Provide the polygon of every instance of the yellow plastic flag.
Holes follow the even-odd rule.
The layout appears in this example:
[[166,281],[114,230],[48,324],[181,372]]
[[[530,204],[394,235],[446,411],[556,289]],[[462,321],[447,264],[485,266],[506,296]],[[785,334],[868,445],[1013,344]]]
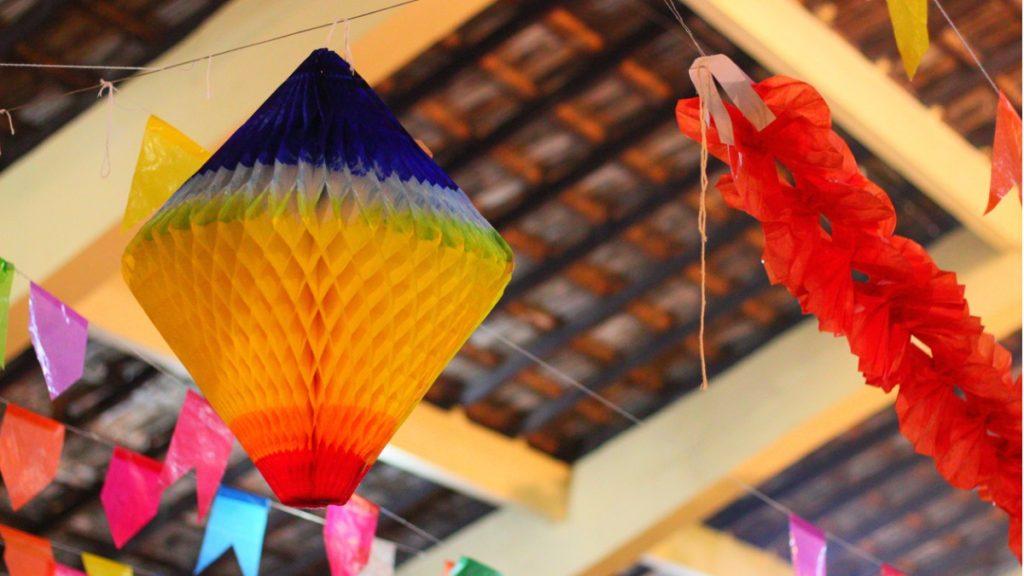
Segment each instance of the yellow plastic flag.
[[81,557],[88,576],[133,576],[133,568],[130,566],[88,553],[82,553]]
[[887,0],[888,7],[898,48],[908,77],[913,79],[920,63],[929,46],[928,19],[928,0]]
[[157,209],[204,164],[211,154],[171,125],[156,116],[150,116],[147,122],[121,227],[126,230],[145,219]]

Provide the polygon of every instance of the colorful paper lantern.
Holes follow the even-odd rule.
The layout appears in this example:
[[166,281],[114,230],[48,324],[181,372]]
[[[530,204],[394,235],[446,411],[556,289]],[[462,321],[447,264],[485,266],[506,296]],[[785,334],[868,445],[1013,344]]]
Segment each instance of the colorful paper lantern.
[[417,144],[362,78],[335,53],[317,49],[143,227],[127,248],[123,264],[125,279],[149,316],[282,501],[299,507],[344,503],[395,432],[449,361],[498,300],[512,273],[512,254],[507,244],[474,208],[465,195]]

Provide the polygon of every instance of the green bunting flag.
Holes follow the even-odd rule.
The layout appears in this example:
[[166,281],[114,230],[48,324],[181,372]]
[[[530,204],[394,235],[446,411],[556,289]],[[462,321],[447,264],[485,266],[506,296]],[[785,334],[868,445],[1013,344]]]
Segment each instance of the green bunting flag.
[[8,328],[8,321],[11,289],[15,272],[14,265],[0,258],[0,368],[5,368],[6,341]]

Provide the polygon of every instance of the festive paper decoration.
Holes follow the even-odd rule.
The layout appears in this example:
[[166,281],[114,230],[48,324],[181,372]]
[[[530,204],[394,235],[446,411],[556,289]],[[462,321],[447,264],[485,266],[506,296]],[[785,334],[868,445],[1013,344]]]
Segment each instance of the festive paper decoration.
[[462,557],[451,566],[448,572],[448,576],[501,576],[501,573],[479,562],[467,557]]
[[988,205],[985,213],[990,212],[1015,185],[1021,199],[1022,165],[1022,121],[1013,106],[1001,91],[997,110],[995,134],[992,152],[992,170]]
[[226,469],[234,439],[230,431],[215,413],[207,401],[190,389],[181,408],[169,448],[163,464],[162,478],[165,485],[171,485],[195,467],[199,519],[205,517]]
[[6,344],[9,316],[10,296],[15,270],[14,266],[10,263],[0,257],[0,368],[5,368]]
[[904,573],[891,566],[885,563],[881,568],[880,572],[880,576],[905,576]]
[[116,547],[120,548],[156,516],[163,491],[166,486],[162,479],[162,466],[160,462],[121,447],[116,447],[109,465],[100,497]]
[[282,503],[300,507],[345,503],[385,445],[447,363],[497,301],[512,272],[512,252],[447,175],[417,145],[369,86],[335,53],[317,49],[143,228],[126,249],[122,270],[130,288],[219,415],[225,420]]
[[[847,144],[832,130],[828,105],[810,86],[784,77],[774,77],[753,86],[777,116],[775,122],[758,132],[735,108],[729,106],[736,146],[723,146],[713,128],[708,131],[709,151],[730,165],[731,171],[717,185],[728,203],[760,220],[765,234],[764,263],[772,283],[784,285],[798,299],[804,311],[817,315],[821,330],[846,336],[868,383],[889,390],[899,384],[897,410],[902,431],[919,452],[931,456],[948,482],[963,489],[980,488],[979,493],[1011,514],[1011,547],[1020,554],[1021,484],[1021,382],[1010,375],[1011,355],[983,330],[979,319],[972,316],[954,274],[940,270],[920,245],[894,234],[895,212],[886,194],[861,174]],[[699,103],[694,99],[679,102],[676,117],[683,132],[693,139],[700,139]],[[780,176],[779,164],[789,173]]]
[[211,154],[168,123],[155,116],[150,116],[146,125],[121,227],[127,229],[148,217],[162,205],[190,176],[196,172]]
[[29,300],[29,332],[38,361],[42,369],[51,400],[55,399],[80,378],[83,372],[87,340],[88,321],[55,297],[34,283],[31,282]]
[[371,550],[369,561],[360,574],[360,576],[393,576],[396,553],[396,547],[394,543],[379,539],[374,539]]
[[344,506],[328,506],[324,531],[324,541],[332,576],[357,576],[369,560],[378,518],[379,511],[376,505],[354,494]]
[[112,560],[84,552],[81,556],[87,576],[133,576],[133,567],[116,562]]
[[254,576],[258,574],[269,508],[269,500],[238,490],[227,487],[220,487],[213,504],[204,535],[195,572],[200,573],[232,547],[244,576]]
[[9,576],[46,576],[54,573],[56,566],[49,540],[31,535],[13,528],[0,525],[0,536],[3,540],[4,548],[4,558]]
[[928,17],[928,0],[886,0],[898,48],[908,77],[913,80],[920,63],[929,46]]
[[66,430],[62,424],[9,403],[5,410],[0,432],[0,470],[13,510],[18,510],[50,484],[58,470]]
[[789,516],[789,542],[791,553],[791,559],[796,576],[826,576],[826,552],[827,546],[825,534],[813,525],[794,515]]
[[56,569],[54,576],[89,576],[84,572],[80,571],[61,564],[57,564]]

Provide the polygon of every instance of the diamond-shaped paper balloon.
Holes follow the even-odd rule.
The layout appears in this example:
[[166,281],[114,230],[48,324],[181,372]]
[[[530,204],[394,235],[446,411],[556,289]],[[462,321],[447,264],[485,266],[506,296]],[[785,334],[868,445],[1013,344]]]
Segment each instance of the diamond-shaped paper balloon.
[[508,245],[475,209],[465,195],[416,143],[373,91],[339,56],[324,49],[313,52],[269,99],[141,229],[126,251],[122,269],[131,290],[215,409],[240,442],[281,501],[302,507],[345,503],[388,441],[449,361],[498,300],[511,275],[512,255]]

